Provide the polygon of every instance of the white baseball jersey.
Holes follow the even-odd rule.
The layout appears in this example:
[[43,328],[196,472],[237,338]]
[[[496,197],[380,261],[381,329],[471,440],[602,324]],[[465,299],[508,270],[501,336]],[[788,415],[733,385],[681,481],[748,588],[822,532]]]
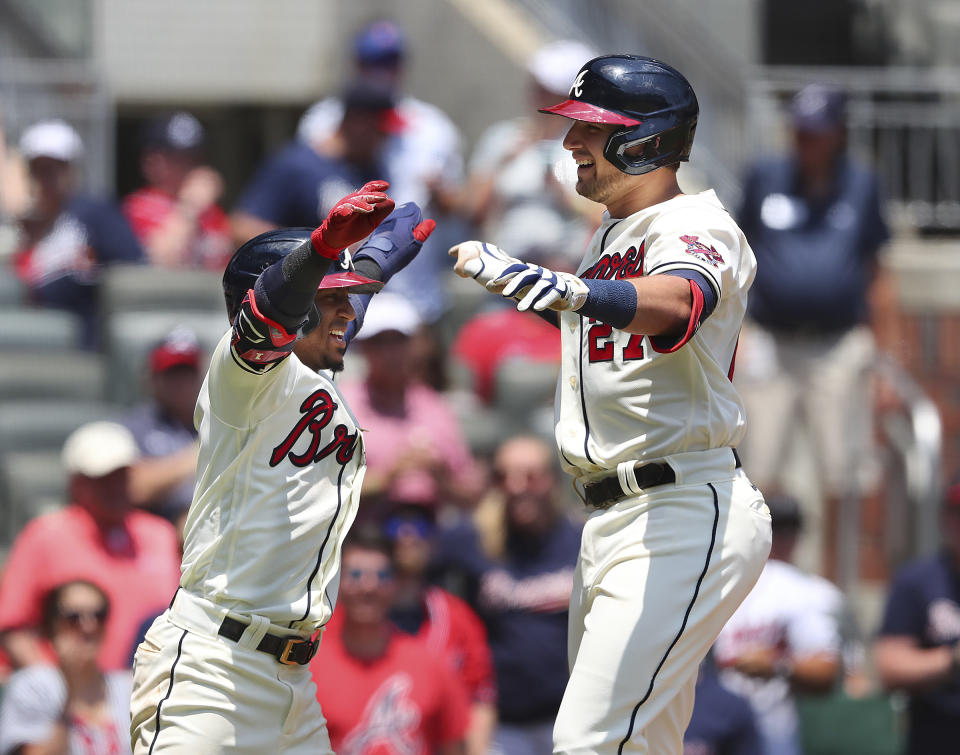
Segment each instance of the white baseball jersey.
[[233,355],[230,332],[217,345],[199,395],[195,418],[200,440],[197,483],[186,526],[181,588],[229,610],[266,616],[272,623],[310,632],[329,619],[337,595],[341,544],[356,514],[364,471],[363,445],[357,423],[329,377],[309,369],[293,353],[265,372],[255,372]]
[[690,329],[682,339],[662,339],[630,334],[571,312],[561,312],[562,364],[558,388],[556,436],[565,468],[576,477],[613,469],[621,462],[661,458],[667,455],[737,445],[744,432],[744,407],[730,379],[740,327],[746,309],[747,291],[755,275],[756,260],[744,236],[712,191],[680,196],[620,219],[603,218],[577,274],[584,279],[620,279],[643,275],[696,273],[704,277],[716,297],[716,308],[698,329],[701,302],[695,297]]
[[714,644],[714,657],[721,670],[721,680],[727,686],[748,698],[757,716],[758,725],[770,751],[778,753],[800,753],[797,716],[789,680],[779,677],[764,679],[748,676],[731,669],[722,669],[752,647],[775,648],[782,660],[821,653],[839,654],[841,650],[840,619],[843,597],[835,586],[821,577],[805,573],[791,564],[777,560],[769,560],[757,583],[724,627]]

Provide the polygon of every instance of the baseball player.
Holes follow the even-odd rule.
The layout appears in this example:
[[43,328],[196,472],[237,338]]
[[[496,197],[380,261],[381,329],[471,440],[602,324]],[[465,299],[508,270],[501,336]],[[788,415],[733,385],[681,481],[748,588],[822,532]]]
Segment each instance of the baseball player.
[[554,316],[562,335],[562,363],[556,402],[556,439],[564,467],[574,478],[592,512],[584,528],[570,609],[568,651],[571,674],[553,731],[556,753],[681,753],[683,733],[691,714],[698,665],[724,623],[757,580],[770,547],[770,518],[762,497],[741,470],[734,449],[744,431],[743,407],[730,379],[747,292],[755,273],[755,259],[743,235],[711,191],[685,196],[677,184],[676,167],[689,156],[698,115],[697,99],[687,80],[672,67],[646,57],[619,55],[594,58],[581,68],[565,101],[544,111],[573,119],[563,142],[577,164],[577,192],[607,208],[576,275],[526,264],[487,244],[468,241],[453,248],[457,272],[519,301],[518,308]]
[[[131,734],[134,753],[329,753],[331,749],[308,666],[337,596],[341,544],[355,516],[364,470],[362,438],[354,418],[337,391],[331,373],[342,367],[343,352],[371,294],[414,256],[435,225],[413,203],[396,208],[384,192],[388,183],[376,180],[340,200],[317,229],[280,229],[253,238],[235,252],[223,276],[224,294],[232,327],[215,349],[198,400],[195,418],[200,444],[196,490],[187,521],[180,587],[167,610],[155,621],[135,655]],[[356,270],[330,269],[346,247],[375,231],[354,256]]]

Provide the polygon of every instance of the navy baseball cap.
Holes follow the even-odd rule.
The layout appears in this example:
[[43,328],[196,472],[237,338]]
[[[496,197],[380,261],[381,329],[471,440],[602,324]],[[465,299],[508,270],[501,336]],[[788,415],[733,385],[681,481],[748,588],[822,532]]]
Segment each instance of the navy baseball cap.
[[370,24],[362,29],[354,39],[354,57],[360,63],[366,65],[395,65],[406,55],[406,44],[404,36],[398,25],[391,21],[382,20]]
[[794,128],[800,131],[817,132],[830,131],[846,124],[846,94],[840,89],[834,86],[825,84],[812,84],[805,87],[796,94],[791,101],[790,112]]
[[205,130],[196,117],[186,111],[179,111],[154,118],[146,124],[142,136],[142,146],[146,149],[168,150],[177,152],[198,153],[203,149],[205,141]]

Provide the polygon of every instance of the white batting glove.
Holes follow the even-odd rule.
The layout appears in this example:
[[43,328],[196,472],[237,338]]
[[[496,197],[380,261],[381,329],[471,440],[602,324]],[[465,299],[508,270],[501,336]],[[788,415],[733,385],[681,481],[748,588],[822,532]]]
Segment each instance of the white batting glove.
[[[457,275],[466,278],[472,278],[495,293],[500,293],[509,278],[504,278],[507,269],[515,266],[525,269],[526,265],[519,260],[508,255],[502,250],[491,244],[478,241],[466,241],[452,247],[448,253],[457,258],[454,269]],[[499,284],[491,286],[492,281],[503,278]]]
[[[502,296],[520,299],[516,309],[526,311],[532,307],[536,312],[551,309],[556,311],[579,310],[586,301],[589,290],[586,284],[578,277],[570,273],[553,271],[536,265],[528,264],[526,272],[516,272],[510,271],[504,276]],[[494,280],[495,285],[501,280]]]

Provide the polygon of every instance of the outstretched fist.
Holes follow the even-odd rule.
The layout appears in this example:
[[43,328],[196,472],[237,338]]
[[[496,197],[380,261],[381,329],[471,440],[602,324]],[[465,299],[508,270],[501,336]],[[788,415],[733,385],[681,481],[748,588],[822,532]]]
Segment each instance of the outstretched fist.
[[312,232],[311,239],[314,249],[323,257],[336,260],[342,250],[350,245],[367,237],[393,210],[395,202],[384,193],[389,186],[388,181],[372,181],[367,183],[360,189],[342,198],[336,203],[320,226]]
[[355,263],[365,258],[371,258],[380,268],[385,281],[407,265],[416,255],[437,224],[431,219],[423,219],[421,210],[416,203],[410,202],[399,206],[389,215],[363,245],[358,248],[352,257]]

